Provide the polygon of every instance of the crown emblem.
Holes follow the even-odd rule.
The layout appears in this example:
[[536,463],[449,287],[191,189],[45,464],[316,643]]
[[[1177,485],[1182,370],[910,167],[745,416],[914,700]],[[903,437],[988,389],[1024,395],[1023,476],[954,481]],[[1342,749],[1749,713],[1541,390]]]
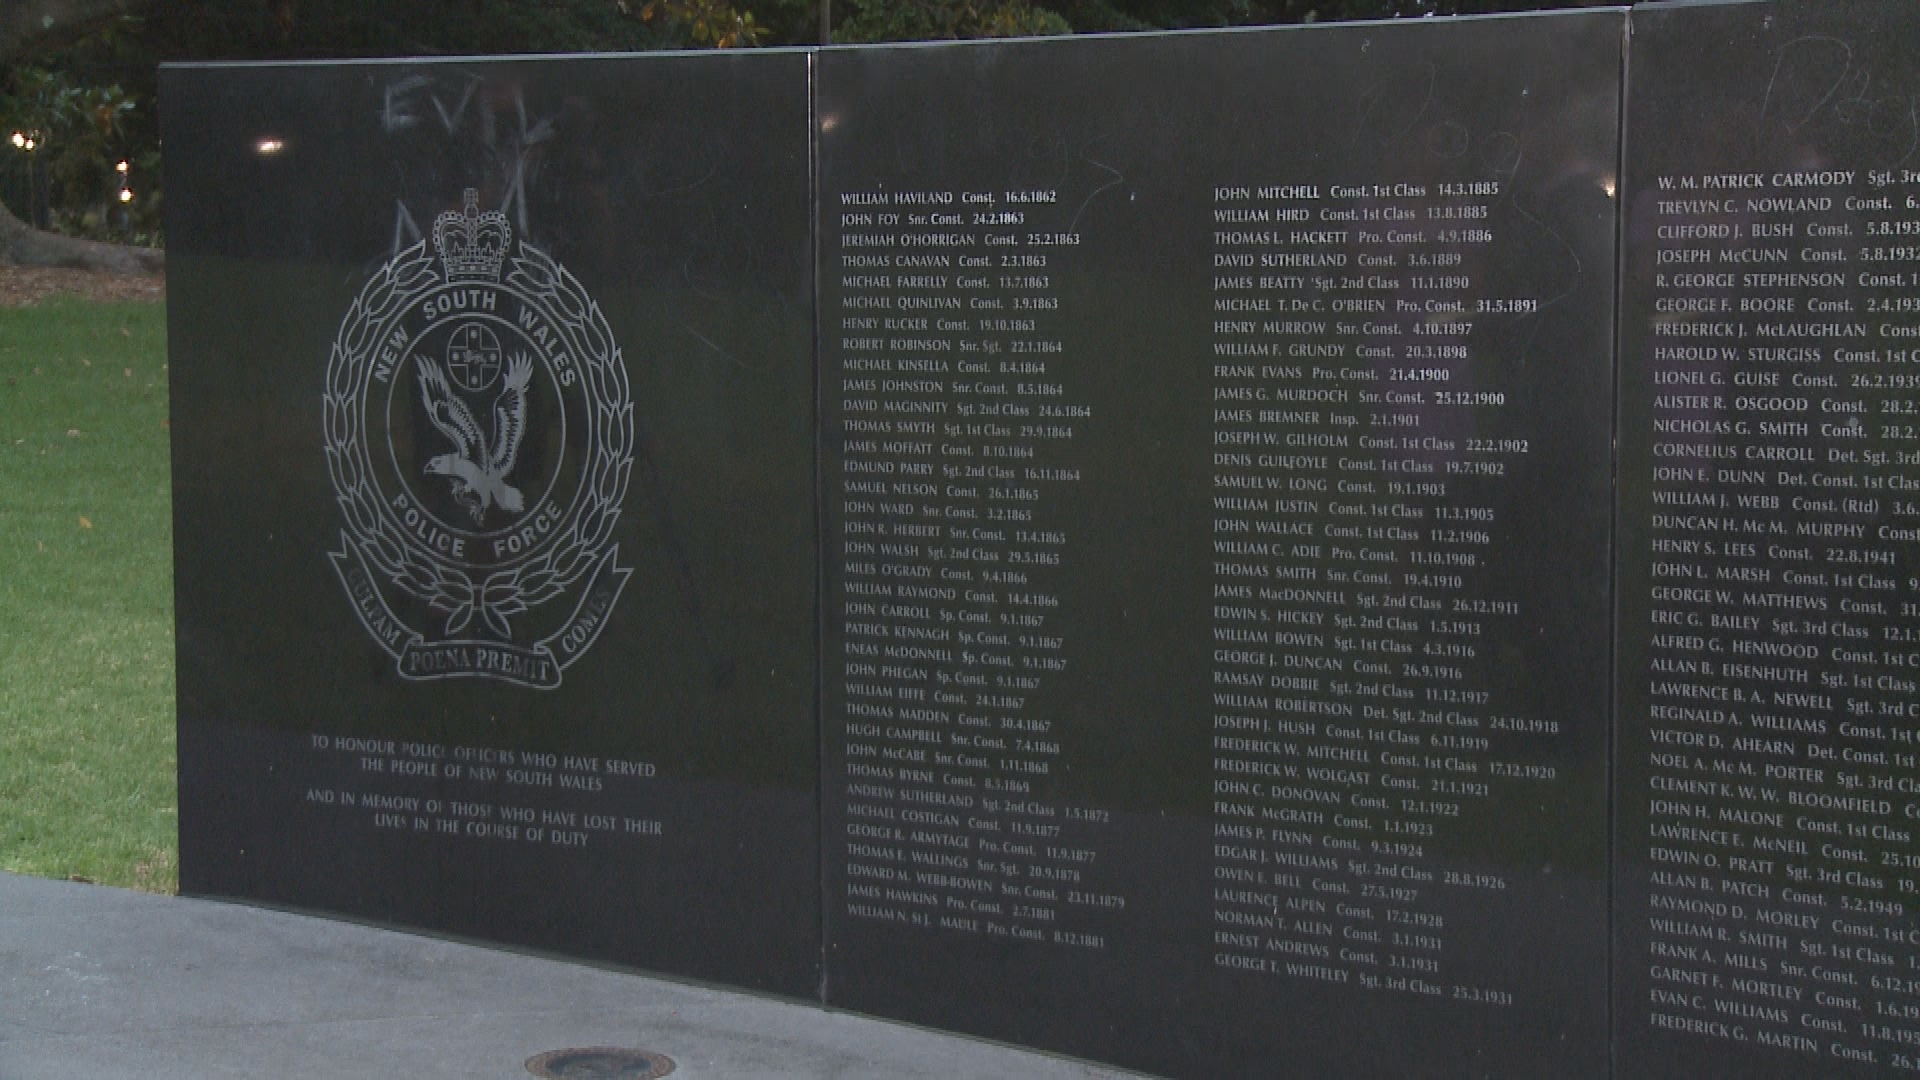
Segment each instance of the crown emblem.
[[466,189],[463,197],[464,213],[442,212],[435,220],[433,242],[444,264],[448,280],[479,278],[498,279],[512,240],[512,229],[505,215],[498,211],[479,211],[478,194],[475,189]]

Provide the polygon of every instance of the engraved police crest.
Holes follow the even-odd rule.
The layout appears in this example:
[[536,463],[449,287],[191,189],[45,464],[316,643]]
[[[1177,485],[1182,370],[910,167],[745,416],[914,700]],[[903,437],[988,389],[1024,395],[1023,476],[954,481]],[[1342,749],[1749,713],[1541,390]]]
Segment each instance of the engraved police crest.
[[440,214],[431,235],[386,262],[365,285],[342,322],[330,355],[323,406],[327,465],[344,519],[341,550],[328,554],[361,622],[406,679],[481,677],[550,689],[599,636],[627,578],[612,537],[631,471],[634,441],[632,408],[622,355],[600,310],[572,274],[545,253],[515,238],[505,214],[479,210],[477,192],[466,190],[463,211]]

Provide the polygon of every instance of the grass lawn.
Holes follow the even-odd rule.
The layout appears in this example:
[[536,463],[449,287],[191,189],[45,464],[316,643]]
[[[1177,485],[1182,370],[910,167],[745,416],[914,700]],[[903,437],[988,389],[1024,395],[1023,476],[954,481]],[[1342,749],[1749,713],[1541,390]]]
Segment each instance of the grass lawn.
[[0,308],[0,869],[170,892],[177,888],[174,673],[168,415],[164,306],[157,303],[92,303],[62,296],[28,308]]

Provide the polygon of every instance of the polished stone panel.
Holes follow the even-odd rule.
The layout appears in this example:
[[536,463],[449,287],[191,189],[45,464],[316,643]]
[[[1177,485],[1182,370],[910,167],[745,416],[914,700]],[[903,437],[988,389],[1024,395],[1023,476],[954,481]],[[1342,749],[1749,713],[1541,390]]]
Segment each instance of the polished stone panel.
[[824,858],[829,1003],[1176,1075],[1601,1075],[1606,1072],[1608,605],[1615,204],[1622,13],[1218,34],[822,52],[817,62],[823,542]]
[[811,312],[807,55],[784,54],[170,68],[162,74],[167,163],[183,888],[799,994],[815,992],[818,973]]
[[1920,1063],[1920,927],[1912,912],[1920,870],[1914,790],[1920,499],[1919,355],[1920,180],[1912,55],[1920,24],[1909,4],[1837,2],[1635,8],[1629,89],[1621,333],[1614,1023],[1621,1076],[1749,1077],[1891,1075]]

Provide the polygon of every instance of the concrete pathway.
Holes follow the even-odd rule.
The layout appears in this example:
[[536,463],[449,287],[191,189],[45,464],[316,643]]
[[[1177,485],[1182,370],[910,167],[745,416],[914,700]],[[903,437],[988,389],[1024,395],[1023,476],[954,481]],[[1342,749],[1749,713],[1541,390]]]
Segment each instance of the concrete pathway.
[[251,1080],[528,1079],[527,1059],[546,1050],[607,1045],[644,1048],[674,1060],[674,1080],[773,1078],[1034,1078],[1040,1080],[1119,1080],[1128,1074],[973,1040],[811,1007],[333,921],[226,904],[0,874],[0,1079],[177,1080],[241,1077]]

